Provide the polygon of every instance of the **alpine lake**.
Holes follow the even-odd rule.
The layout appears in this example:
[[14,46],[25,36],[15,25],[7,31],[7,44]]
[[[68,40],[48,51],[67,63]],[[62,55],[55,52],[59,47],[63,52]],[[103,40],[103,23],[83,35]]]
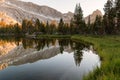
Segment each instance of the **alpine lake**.
[[80,42],[75,41],[68,38],[64,39],[62,38],[58,39],[56,38],[44,39],[46,38],[41,39],[37,39],[19,38],[21,39],[15,38],[0,38],[0,80],[82,80],[84,76],[88,75],[91,72],[98,67],[100,67],[101,62],[100,59],[100,58],[97,53],[93,48],[93,45],[88,44],[84,44]]

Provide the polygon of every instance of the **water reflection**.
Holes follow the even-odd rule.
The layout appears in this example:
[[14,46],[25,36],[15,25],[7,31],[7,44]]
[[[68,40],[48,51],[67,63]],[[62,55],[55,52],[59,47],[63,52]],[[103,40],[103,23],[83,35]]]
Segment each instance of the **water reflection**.
[[14,42],[8,42],[0,40],[0,56],[2,56],[8,54],[9,52],[10,51],[17,46],[16,45]]
[[[7,53],[6,55],[1,55],[0,58],[0,71],[1,69],[0,73],[0,80],[41,80],[82,80],[82,77],[90,71],[92,71],[95,67],[100,65],[99,56],[95,54],[92,50],[88,49],[88,45],[83,44],[78,42],[75,42],[69,39],[43,39],[35,40],[23,38],[21,39],[14,39],[14,41],[12,37],[12,41],[9,37],[9,41],[8,39],[2,39],[1,38],[0,43],[2,40],[3,44],[7,42],[8,43],[14,43],[15,46],[10,49]],[[25,73],[24,75],[20,72],[22,71]],[[15,76],[16,76],[15,78],[13,77],[14,75],[13,74],[17,74]],[[8,47],[12,45],[6,45]],[[12,74],[10,74],[9,73],[10,70]],[[1,51],[0,51],[1,54],[3,52]],[[27,64],[30,63],[32,64]],[[3,69],[5,70],[1,70]],[[7,76],[4,76],[5,75]]]
[[7,63],[3,63],[1,64],[0,65],[0,70],[2,70],[6,68],[7,66],[8,68],[8,64]]

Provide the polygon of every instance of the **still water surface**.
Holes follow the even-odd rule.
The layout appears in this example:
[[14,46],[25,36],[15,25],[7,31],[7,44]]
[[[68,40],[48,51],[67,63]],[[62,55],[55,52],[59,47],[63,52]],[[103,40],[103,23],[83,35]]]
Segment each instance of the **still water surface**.
[[82,80],[84,76],[97,67],[100,67],[100,59],[99,57],[94,50],[93,50],[91,45],[87,45],[76,42],[69,39],[42,39],[38,40],[22,39],[17,40],[11,39],[8,40],[4,39],[0,39],[0,80]]

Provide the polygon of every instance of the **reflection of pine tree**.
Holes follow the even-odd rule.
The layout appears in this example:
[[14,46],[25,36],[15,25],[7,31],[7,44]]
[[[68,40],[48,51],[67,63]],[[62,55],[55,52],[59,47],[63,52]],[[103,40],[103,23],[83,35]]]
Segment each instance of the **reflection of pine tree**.
[[44,48],[46,43],[46,39],[40,39],[38,42],[38,44],[36,48],[38,49],[36,50],[39,50]]
[[63,53],[64,49],[63,46],[60,46],[60,53]]
[[63,53],[64,49],[65,48],[69,46],[70,44],[70,39],[60,39],[58,40],[60,48],[60,52]]
[[20,37],[15,37],[14,39],[15,41],[15,43],[18,47],[20,45],[21,39]]
[[42,42],[38,41],[38,43],[36,47],[37,50],[39,51],[42,47]]
[[56,39],[52,39],[52,40],[51,42],[54,47],[56,44]]
[[80,65],[82,58],[82,52],[77,51],[79,52],[74,53],[74,58],[76,66],[80,66]]
[[38,42],[36,48],[38,50],[43,49],[46,45],[48,48],[50,44],[55,43],[55,40],[53,39],[41,39],[37,40]]
[[74,52],[74,58],[76,66],[80,66],[80,65],[82,58],[83,54],[82,56],[82,51],[85,46],[86,45],[84,45],[80,43],[75,43],[73,48]]
[[27,39],[23,39],[22,42],[24,49],[31,48],[33,48],[34,42],[33,40]]
[[49,47],[50,41],[49,39],[46,39],[46,46]]

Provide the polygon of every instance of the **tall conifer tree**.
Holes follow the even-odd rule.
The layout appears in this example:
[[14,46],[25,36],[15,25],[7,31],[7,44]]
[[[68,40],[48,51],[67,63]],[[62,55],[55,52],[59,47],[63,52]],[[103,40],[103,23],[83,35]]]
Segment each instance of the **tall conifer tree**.
[[74,14],[74,22],[76,30],[76,33],[82,33],[82,30],[84,26],[83,25],[84,21],[83,20],[83,12],[81,8],[80,3],[78,4],[76,4],[76,6]]

